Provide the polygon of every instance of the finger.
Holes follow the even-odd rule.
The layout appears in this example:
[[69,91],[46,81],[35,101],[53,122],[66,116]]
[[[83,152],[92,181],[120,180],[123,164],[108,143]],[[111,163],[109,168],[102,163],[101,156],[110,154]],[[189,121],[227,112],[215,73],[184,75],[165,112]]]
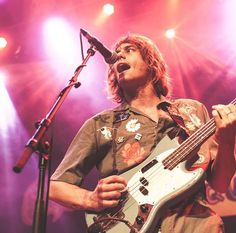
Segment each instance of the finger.
[[119,204],[119,200],[101,200],[99,203],[100,209],[102,209],[114,207],[118,205]]
[[215,119],[215,121],[218,121],[222,119],[222,117],[218,110],[214,109],[212,112],[212,114]]
[[230,112],[227,116],[229,120],[229,123],[232,125],[236,125],[236,112]]
[[108,184],[111,183],[120,183],[125,185],[126,187],[127,183],[126,180],[122,177],[121,176],[113,175],[111,176],[110,176],[100,180],[99,183],[101,182],[104,183]]
[[117,191],[111,191],[109,192],[103,192],[99,194],[99,198],[105,200],[118,200],[121,196],[121,192]]
[[232,114],[231,110],[229,105],[218,105],[213,107],[212,115],[214,116],[216,124],[219,127],[224,127],[229,124],[231,124],[233,120],[230,115]]
[[232,104],[229,105],[230,113],[228,114],[230,118],[234,120],[236,117],[236,106]]
[[228,105],[230,110],[232,113],[236,113],[236,105],[232,104],[230,104]]
[[[231,111],[229,107],[230,106],[224,105],[216,105],[211,108],[213,108],[213,112],[214,110],[217,111],[213,114],[212,112],[213,116],[218,116],[216,115],[218,114],[221,119],[224,118],[228,117],[227,116]],[[216,113],[217,112],[217,114]]]
[[99,183],[97,187],[98,191],[101,192],[117,191],[121,191],[125,189],[126,186],[124,184],[118,183],[107,184],[103,183]]
[[218,111],[220,115],[224,116],[227,115],[232,114],[230,113],[236,114],[236,106],[233,104],[229,104],[227,105],[216,105],[212,107],[212,109]]

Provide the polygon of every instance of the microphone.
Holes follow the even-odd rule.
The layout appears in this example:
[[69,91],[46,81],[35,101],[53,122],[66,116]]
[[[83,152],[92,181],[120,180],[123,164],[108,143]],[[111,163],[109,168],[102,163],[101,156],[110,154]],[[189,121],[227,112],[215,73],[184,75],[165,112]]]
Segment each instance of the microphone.
[[94,37],[91,36],[88,32],[81,28],[80,31],[84,37],[88,40],[88,42],[96,48],[101,54],[104,58],[106,63],[110,64],[114,64],[119,58],[118,54],[116,52],[112,52],[102,44],[99,40]]

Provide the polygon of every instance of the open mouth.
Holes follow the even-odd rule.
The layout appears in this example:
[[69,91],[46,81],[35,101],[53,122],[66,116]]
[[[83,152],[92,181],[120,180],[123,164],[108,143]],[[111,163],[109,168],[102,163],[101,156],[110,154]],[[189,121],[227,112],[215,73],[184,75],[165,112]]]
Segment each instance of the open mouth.
[[130,67],[130,65],[126,63],[120,63],[117,65],[117,69],[118,73],[120,73],[124,71],[129,69]]

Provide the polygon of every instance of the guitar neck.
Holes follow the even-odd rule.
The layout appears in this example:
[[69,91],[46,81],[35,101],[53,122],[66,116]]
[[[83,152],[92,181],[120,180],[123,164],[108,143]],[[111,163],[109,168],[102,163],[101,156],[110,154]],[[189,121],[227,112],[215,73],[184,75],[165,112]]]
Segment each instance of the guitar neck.
[[[209,121],[195,132],[188,138],[171,154],[163,161],[164,166],[171,170],[175,167],[182,161],[186,158],[196,149],[206,141],[209,137],[213,135],[216,129],[216,126],[214,118],[211,118]],[[236,99],[235,99],[230,103],[236,105]]]

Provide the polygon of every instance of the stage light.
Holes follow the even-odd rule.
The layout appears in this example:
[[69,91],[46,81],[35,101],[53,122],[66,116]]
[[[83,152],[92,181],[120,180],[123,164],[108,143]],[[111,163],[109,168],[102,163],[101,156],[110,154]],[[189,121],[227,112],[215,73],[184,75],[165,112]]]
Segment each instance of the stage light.
[[17,42],[9,32],[5,31],[6,32],[1,32],[0,37],[0,63],[5,63],[10,62],[15,60],[15,53],[14,55],[16,44]]
[[4,85],[4,81],[6,77],[5,76],[4,72],[0,71],[0,84],[1,86]]
[[175,30],[173,29],[169,29],[165,32],[165,36],[169,39],[173,39],[175,36]]
[[14,107],[9,96],[6,88],[5,85],[6,74],[2,71],[0,71],[0,111],[5,114],[0,114],[0,137],[4,138],[7,136],[9,128],[13,126],[15,122],[15,118],[16,116]]
[[114,6],[111,4],[108,3],[103,6],[103,11],[106,15],[110,15],[114,14]]
[[110,16],[114,14],[114,5],[108,3],[104,5],[103,6],[103,7],[99,13],[95,20],[95,25],[98,27],[102,25],[107,21]]
[[235,24],[236,16],[235,12],[236,4],[235,0],[229,0],[224,2],[224,26],[223,30],[225,33],[225,35],[224,39],[228,41],[231,45],[234,50],[236,49],[236,37]]
[[78,58],[77,53],[79,45],[78,41],[79,37],[77,32],[74,31],[72,27],[68,22],[61,18],[51,18],[45,22],[43,30],[44,34],[44,41],[46,52],[50,58],[56,59],[56,60],[64,62],[66,64],[73,64]]
[[7,41],[4,37],[0,37],[0,49],[2,49],[6,47],[7,45]]

